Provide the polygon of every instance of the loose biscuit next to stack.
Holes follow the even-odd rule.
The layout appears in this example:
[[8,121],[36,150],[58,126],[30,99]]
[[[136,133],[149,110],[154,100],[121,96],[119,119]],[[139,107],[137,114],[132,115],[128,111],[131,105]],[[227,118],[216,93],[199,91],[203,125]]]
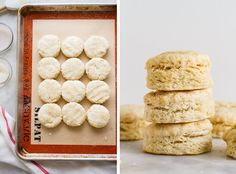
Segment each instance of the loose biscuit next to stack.
[[145,121],[144,116],[144,106],[142,105],[133,104],[130,104],[126,105],[121,105],[120,112],[120,140],[138,140],[143,139],[143,130],[146,126],[148,123]]
[[213,136],[213,137],[218,138],[222,138],[227,131],[228,133],[228,131],[236,126],[236,103],[230,102],[223,102],[217,101],[215,104],[215,114],[214,116],[210,118],[210,120],[213,126],[213,132],[212,130]]
[[180,51],[176,52],[166,52],[148,60],[146,65],[147,73],[147,87],[155,91],[150,92],[144,96],[145,110],[144,114],[147,121],[151,121],[153,123],[145,129],[144,135],[143,150],[149,153],[177,155],[192,154],[198,154],[210,151],[212,146],[212,135],[211,137],[212,126],[208,119],[209,118],[214,115],[214,102],[211,89],[212,81],[210,73],[211,62],[208,56],[191,51]]

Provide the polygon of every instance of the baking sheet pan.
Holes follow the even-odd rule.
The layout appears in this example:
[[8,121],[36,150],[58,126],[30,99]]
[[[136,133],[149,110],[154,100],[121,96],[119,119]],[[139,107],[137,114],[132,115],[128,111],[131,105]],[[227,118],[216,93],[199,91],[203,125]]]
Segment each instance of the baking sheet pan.
[[[27,5],[21,8],[19,12],[19,67],[18,115],[17,128],[18,133],[17,140],[17,152],[20,157],[26,159],[112,159],[116,159],[116,107],[116,93],[117,89],[116,78],[116,5],[65,5],[61,4],[39,5],[35,4],[33,5]],[[38,121],[37,114],[42,103],[37,94],[37,90],[38,84],[42,81],[39,77],[36,70],[38,61],[41,59],[37,51],[37,42],[44,34],[53,34],[58,35],[61,40],[70,35],[75,35],[85,40],[91,35],[101,35],[108,39],[110,46],[108,53],[104,58],[111,64],[112,70],[106,82],[110,85],[111,91],[111,98],[104,104],[109,110],[111,115],[111,119],[109,123],[105,128],[97,129],[92,127],[86,122],[80,127],[72,128],[62,123],[57,127],[53,129],[44,128]],[[81,103],[86,109],[92,104],[84,99]],[[79,58],[85,63],[89,60],[84,53]],[[58,58],[61,63],[67,59],[61,53]],[[90,80],[84,75],[81,80],[85,84]],[[60,74],[58,79],[61,83],[64,81]],[[65,102],[61,99],[59,103],[62,107]]]

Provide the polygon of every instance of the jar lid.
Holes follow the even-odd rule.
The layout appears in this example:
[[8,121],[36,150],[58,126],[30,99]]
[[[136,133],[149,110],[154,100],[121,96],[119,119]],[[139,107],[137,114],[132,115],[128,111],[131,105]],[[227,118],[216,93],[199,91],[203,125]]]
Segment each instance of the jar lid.
[[11,46],[13,42],[13,33],[10,27],[7,25],[3,23],[0,23],[0,53],[1,53],[9,49]]
[[6,85],[9,80],[11,79],[12,75],[12,68],[10,64],[7,60],[0,57],[0,88]]

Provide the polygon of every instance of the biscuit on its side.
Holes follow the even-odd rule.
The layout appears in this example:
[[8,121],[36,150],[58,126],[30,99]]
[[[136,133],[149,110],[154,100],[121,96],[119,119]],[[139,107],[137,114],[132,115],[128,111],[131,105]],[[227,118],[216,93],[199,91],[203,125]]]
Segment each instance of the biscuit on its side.
[[172,91],[166,92],[162,91],[150,92],[144,96],[145,110],[144,114],[147,121],[158,123],[179,123],[197,121],[205,119],[210,117],[214,115],[214,101],[211,89],[204,89],[206,90],[183,91]]
[[142,105],[137,105],[132,104],[128,105],[122,105],[120,109],[120,139],[123,140],[139,140],[143,138],[143,129],[147,124],[147,123],[144,119],[144,106]]
[[236,128],[232,128],[234,129],[231,129],[224,134],[223,138],[226,143],[227,143],[227,147],[226,154],[231,157],[235,159],[236,159]]
[[147,127],[144,132],[143,149],[145,152],[157,154],[182,155],[190,154],[189,155],[199,154],[211,151],[212,145],[212,136],[211,134],[212,126],[209,120],[205,119],[197,122],[186,123],[170,124],[152,124]]
[[213,117],[209,118],[213,125],[213,137],[220,138],[222,138],[224,134],[225,133],[236,125],[236,103],[230,102],[219,102],[219,101],[215,103],[215,114]]
[[155,57],[148,60],[146,64],[147,76],[147,87],[151,89],[158,90],[168,91],[177,90],[189,90],[209,88],[212,86],[212,81],[210,73],[211,62],[208,56],[192,51],[175,51],[173,52],[165,52]]

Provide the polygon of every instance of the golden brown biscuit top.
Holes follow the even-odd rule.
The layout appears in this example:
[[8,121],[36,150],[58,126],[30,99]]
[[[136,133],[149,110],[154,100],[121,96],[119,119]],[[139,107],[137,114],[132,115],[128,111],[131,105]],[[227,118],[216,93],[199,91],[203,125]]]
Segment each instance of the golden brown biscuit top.
[[152,124],[146,128],[146,134],[152,136],[158,136],[162,137],[167,136],[201,136],[206,135],[210,133],[212,129],[212,125],[208,119],[204,119],[206,120],[203,120],[195,122],[184,123],[172,124]]
[[126,105],[121,105],[120,112],[120,122],[124,122],[129,123],[134,121],[138,119],[144,119],[144,105],[130,104]]
[[162,53],[159,55],[149,59],[146,64],[146,69],[151,69],[154,67],[160,69],[167,70],[173,68],[188,67],[197,68],[201,69],[200,68],[210,67],[211,65],[210,59],[208,56],[208,55],[203,54],[193,51],[170,51]]
[[213,124],[220,123],[224,124],[225,125],[229,125],[233,126],[235,125],[236,127],[236,103],[231,102],[227,102],[217,101],[215,104],[215,115],[210,119]]

